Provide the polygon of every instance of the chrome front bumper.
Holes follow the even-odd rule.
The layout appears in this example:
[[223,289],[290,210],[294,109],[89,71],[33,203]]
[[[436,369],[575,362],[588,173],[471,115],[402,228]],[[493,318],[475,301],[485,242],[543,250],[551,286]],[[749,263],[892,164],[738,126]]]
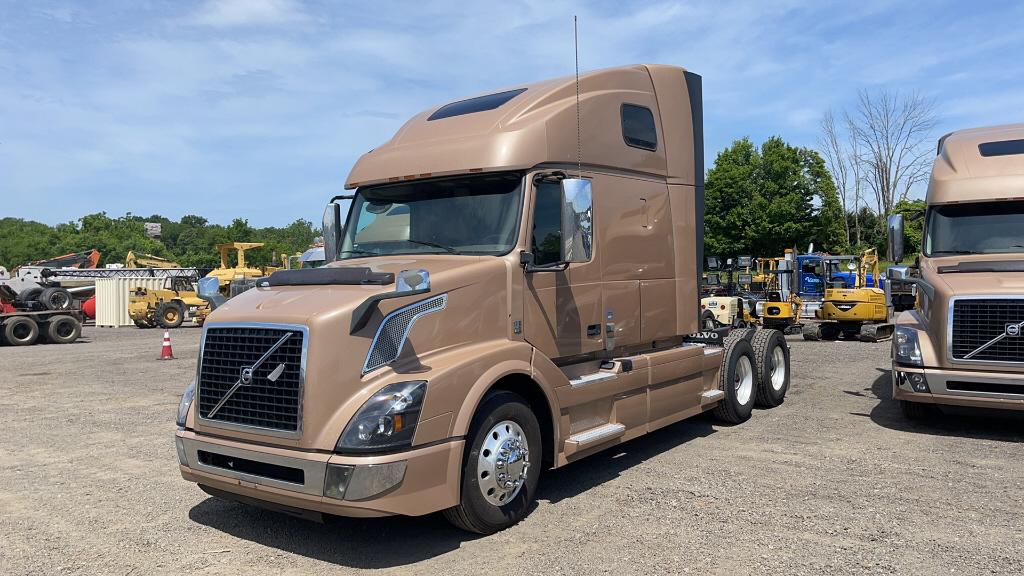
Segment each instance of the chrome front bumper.
[[[1024,374],[1019,373],[964,371],[944,369],[904,367],[893,365],[893,395],[895,399],[923,402],[969,406],[1024,409]],[[897,371],[909,374],[919,373],[925,375],[929,392],[915,392],[906,378],[901,382],[897,375]]]

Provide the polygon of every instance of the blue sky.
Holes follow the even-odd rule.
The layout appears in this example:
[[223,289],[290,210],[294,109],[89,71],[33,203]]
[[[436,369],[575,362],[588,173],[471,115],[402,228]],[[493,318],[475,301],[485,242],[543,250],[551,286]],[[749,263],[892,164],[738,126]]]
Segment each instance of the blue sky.
[[709,166],[716,152],[737,138],[779,135],[796,145],[815,146],[820,118],[827,109],[850,107],[859,88],[915,90],[937,101],[940,120],[935,136],[956,128],[1021,121],[1024,108],[1024,2],[815,1],[615,2],[349,2],[322,0],[116,0],[65,2],[0,0],[0,214],[56,223],[101,210],[113,215],[159,213],[175,219],[192,212],[225,224],[238,215],[257,225],[284,225],[299,217],[317,221],[325,200],[340,191],[348,170],[359,155],[388,139],[406,118],[425,108],[460,97],[572,72],[572,14],[579,14],[581,67],[585,70],[638,62],[680,64],[704,76],[705,130]]

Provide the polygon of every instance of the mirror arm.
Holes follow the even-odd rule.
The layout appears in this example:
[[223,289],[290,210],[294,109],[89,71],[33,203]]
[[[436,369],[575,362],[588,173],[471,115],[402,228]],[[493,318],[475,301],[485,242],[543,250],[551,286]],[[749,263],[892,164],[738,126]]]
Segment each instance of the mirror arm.
[[565,179],[569,178],[569,175],[564,171],[557,170],[549,172],[541,172],[534,175],[534,183],[542,182],[546,181],[556,183],[560,182]]
[[339,200],[353,200],[356,196],[353,194],[343,194],[341,195],[337,195],[331,198],[328,203],[333,203]]
[[523,267],[525,273],[542,272],[552,272],[565,271],[569,264],[566,262],[557,262],[538,266],[534,264],[534,253],[525,250],[520,252],[520,263]]

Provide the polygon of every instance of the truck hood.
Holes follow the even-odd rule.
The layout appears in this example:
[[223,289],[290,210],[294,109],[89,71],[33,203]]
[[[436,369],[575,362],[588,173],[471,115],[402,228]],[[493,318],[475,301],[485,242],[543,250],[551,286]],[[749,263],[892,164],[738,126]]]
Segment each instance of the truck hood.
[[[302,397],[302,436],[295,439],[275,438],[249,431],[227,430],[207,425],[196,419],[196,430],[247,440],[318,450],[332,450],[344,426],[362,403],[385,384],[421,371],[421,366],[429,362],[432,353],[450,351],[461,346],[506,337],[509,324],[508,285],[513,267],[512,259],[486,256],[423,255],[356,259],[330,264],[334,266],[370,267],[373,271],[394,273],[421,268],[429,271],[431,284],[429,292],[381,300],[363,327],[351,334],[352,312],[371,295],[395,291],[395,285],[307,285],[254,288],[231,299],[207,317],[207,325],[264,323],[302,325],[308,328],[305,375]],[[388,312],[443,294],[448,295],[444,309],[420,317],[412,325],[401,355],[393,364],[363,374],[363,368],[379,326]]]
[[1024,293],[1024,254],[999,254],[997,255],[976,255],[923,259],[921,263],[923,277],[946,296],[1017,294]]
[[[1024,299],[1024,254],[1001,254],[997,255],[971,255],[937,258],[921,258],[921,277],[934,288],[933,299],[926,298],[926,293],[919,292],[919,298],[924,320],[934,352],[935,364],[943,368],[974,369],[978,365],[954,362],[947,349],[950,326],[950,302],[957,297],[982,297],[1017,296]],[[1004,370],[1021,371],[1024,367],[1003,367]]]
[[[336,320],[340,315],[350,315],[353,309],[370,296],[395,291],[395,283],[387,285],[324,285],[284,286],[255,288],[233,298],[210,315],[208,322],[263,322],[299,324],[311,326]],[[476,275],[474,270],[483,261],[494,258],[465,256],[436,256],[428,255],[354,259],[328,264],[333,268],[351,267],[356,268],[367,267],[373,271],[397,274],[404,270],[425,268],[430,274],[432,295],[458,289],[470,283]],[[422,294],[380,302],[381,309],[394,308],[388,304],[398,303],[405,304],[428,296]]]

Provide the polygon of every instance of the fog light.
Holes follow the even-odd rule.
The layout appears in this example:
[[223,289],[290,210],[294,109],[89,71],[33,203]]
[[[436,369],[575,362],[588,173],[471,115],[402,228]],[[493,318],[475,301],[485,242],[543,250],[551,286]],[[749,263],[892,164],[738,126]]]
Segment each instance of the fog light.
[[184,446],[183,441],[180,437],[176,437],[175,439],[177,455],[179,460],[179,464],[187,467],[188,463]]
[[925,375],[922,373],[908,373],[908,379],[914,391],[924,393],[930,391]]
[[926,376],[923,373],[896,371],[897,386],[901,386],[907,384],[911,387],[913,391],[921,393],[930,393],[930,388],[927,382]]
[[327,497],[340,500],[344,499],[354,467],[347,465],[340,465],[328,464],[326,476],[325,480],[324,493]]
[[354,501],[366,499],[380,494],[401,483],[404,479],[407,464],[406,460],[387,464],[356,466],[345,494],[345,499]]

